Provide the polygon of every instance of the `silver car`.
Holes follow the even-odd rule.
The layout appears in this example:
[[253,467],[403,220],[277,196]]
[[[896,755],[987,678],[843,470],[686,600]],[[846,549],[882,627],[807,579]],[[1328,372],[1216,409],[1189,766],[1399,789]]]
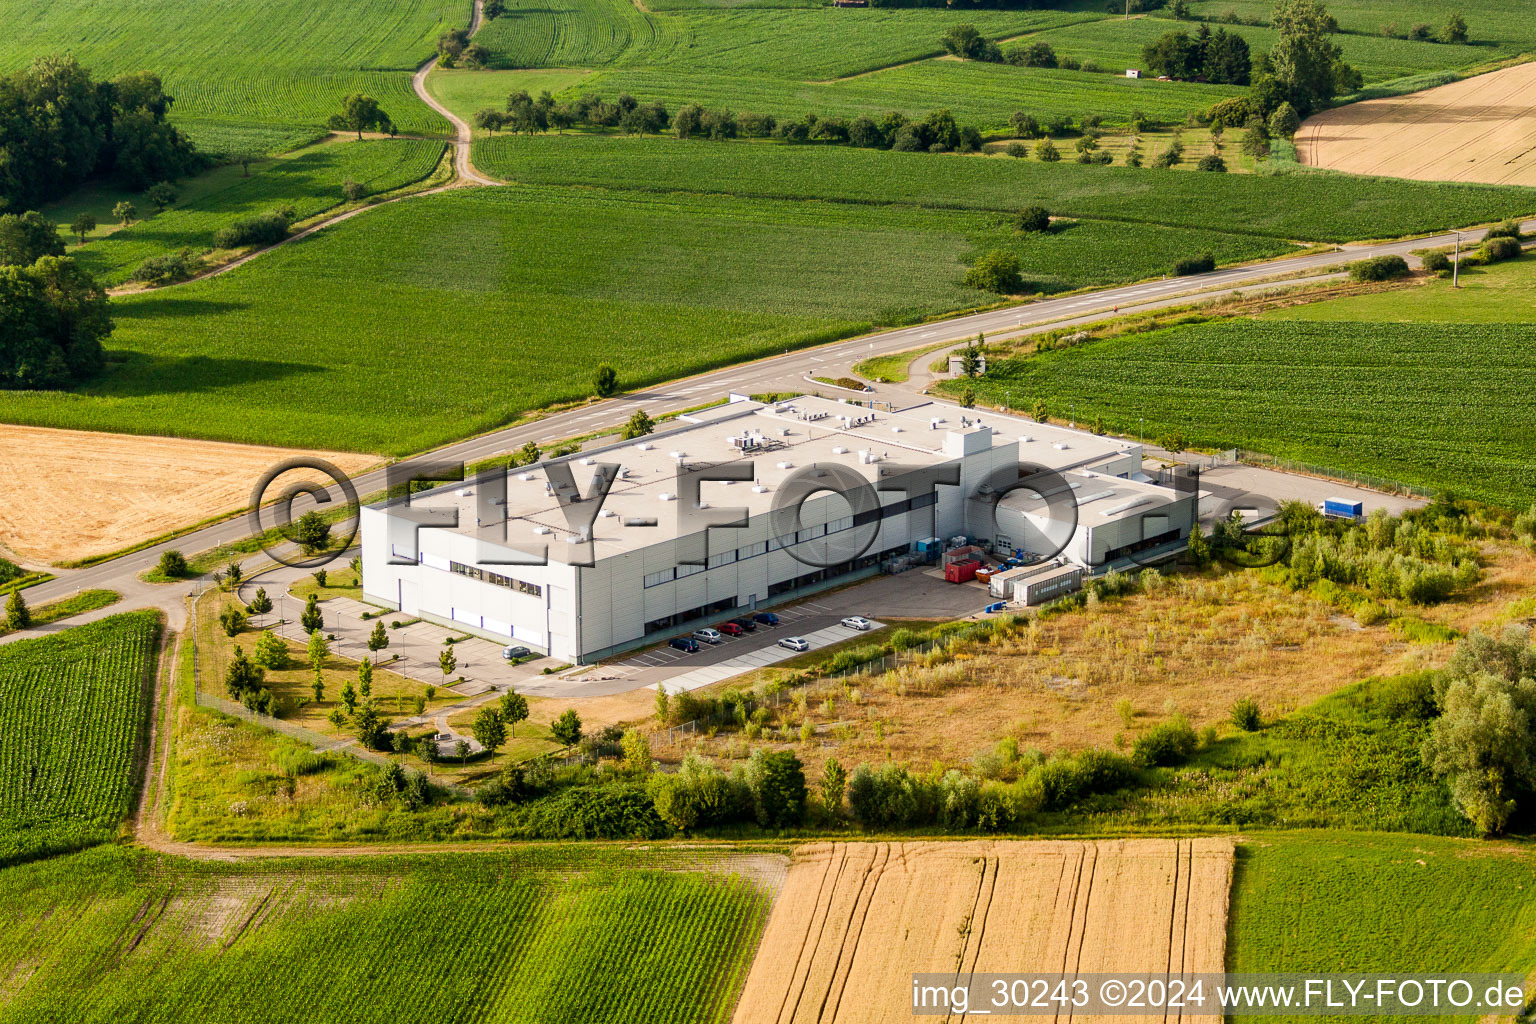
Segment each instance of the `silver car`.
[[804,652],[810,649],[808,641],[802,637],[796,636],[781,638],[777,643],[777,646],[796,652]]
[[859,631],[866,631],[872,628],[873,623],[868,619],[861,616],[850,616],[842,619],[840,624],[844,627]]

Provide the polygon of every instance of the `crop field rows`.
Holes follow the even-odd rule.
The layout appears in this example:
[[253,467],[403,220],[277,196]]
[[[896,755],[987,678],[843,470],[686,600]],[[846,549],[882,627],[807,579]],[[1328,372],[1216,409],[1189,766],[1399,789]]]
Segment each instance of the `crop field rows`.
[[799,847],[782,894],[770,918],[734,1018],[737,1024],[904,1021],[911,1018],[910,978],[913,973],[1032,972],[1075,974],[1134,970],[1138,973],[1222,972],[1233,849],[1230,839],[1070,842],[861,843],[811,844]]
[[1418,183],[1310,173],[1265,176],[1167,173],[1145,169],[1088,166],[994,157],[893,153],[838,146],[792,146],[741,141],[727,143],[572,136],[486,138],[475,143],[476,163],[489,172],[520,183],[570,184],[674,192],[712,192],[744,197],[986,210],[1011,213],[1031,203],[1042,203],[1055,215],[1171,226],[1293,240],[1341,242],[1364,237],[1393,237],[1536,212],[1536,190],[1457,183]]
[[444,0],[357,0],[345,9],[293,0],[222,5],[200,0],[184,3],[155,0],[106,7],[80,0],[39,5],[25,0],[0,0],[0,23],[8,27],[0,44],[0,69],[11,71],[40,56],[68,51],[101,77],[148,70],[158,73],[176,102],[171,119],[186,126],[196,141],[214,151],[257,145],[261,150],[286,147],[314,135],[348,92],[365,91],[377,97],[402,131],[447,134],[449,125],[411,93],[409,72],[430,56],[441,31],[466,24],[470,5]]
[[237,869],[176,860],[158,862],[136,851],[104,850],[0,873],[0,915],[14,923],[0,938],[0,1022],[38,1020],[38,1013],[79,1022],[216,1020],[228,1024],[320,1020],[341,1024],[399,1020],[404,1007],[430,1007],[433,1019],[472,1022],[713,1022],[727,1020],[772,896],[758,875],[726,856],[701,869],[694,858],[553,847],[506,852],[342,861],[308,860],[295,872],[277,862]]
[[138,778],[135,769],[148,711],[147,675],[153,670],[160,621],[156,612],[137,612],[113,617],[46,637],[0,646],[0,729],[7,738],[0,745],[0,862],[78,847],[111,838],[132,804]]

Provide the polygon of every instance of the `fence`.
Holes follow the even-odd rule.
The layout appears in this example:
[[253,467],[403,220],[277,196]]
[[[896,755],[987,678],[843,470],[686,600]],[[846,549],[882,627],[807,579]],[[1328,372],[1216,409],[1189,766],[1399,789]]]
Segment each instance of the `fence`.
[[1332,480],[1386,493],[1425,499],[1433,499],[1435,492],[1431,489],[1415,486],[1397,480],[1301,462],[1243,450],[1233,450],[1225,454],[1237,462],[1284,472],[1298,473]]

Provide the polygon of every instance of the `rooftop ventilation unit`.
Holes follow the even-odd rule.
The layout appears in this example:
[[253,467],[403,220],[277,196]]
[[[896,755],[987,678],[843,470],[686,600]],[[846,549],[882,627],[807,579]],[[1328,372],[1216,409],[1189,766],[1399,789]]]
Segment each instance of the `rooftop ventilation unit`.
[[579,460],[581,465],[586,466],[590,466],[594,464],[595,460],[591,457],[584,457]]
[[834,446],[832,450],[833,454],[839,455],[846,454],[848,450],[845,446]]
[[669,451],[669,457],[677,460],[681,460],[686,456],[685,452],[679,450]]
[[675,501],[676,499],[676,495],[669,492],[663,492],[658,495],[660,501],[666,502]]
[[647,442],[640,442],[635,446],[637,450],[644,451],[649,451],[653,447],[651,443]]
[[754,493],[765,493],[769,491],[769,487],[765,485],[757,484],[752,489]]
[[860,462],[864,464],[872,464],[880,461],[881,456],[869,450],[860,450],[859,454]]
[[1114,496],[1116,492],[1112,490],[1097,491],[1087,495],[1082,495],[1077,498],[1077,504],[1081,506],[1099,500]]
[[620,478],[627,479],[631,477],[631,470],[628,468],[621,468],[619,474]]
[[1033,439],[1031,435],[1025,434],[1020,436],[1019,441],[1022,443],[1032,443]]
[[524,481],[530,481],[534,478],[534,474],[530,472],[526,472],[518,474],[518,479]]
[[457,496],[462,497],[470,496],[471,492],[468,488],[461,488],[456,491]]
[[779,461],[776,465],[778,469],[785,470],[793,468],[793,463],[789,461]]
[[548,535],[553,532],[550,527],[542,525],[535,525],[532,530],[533,533],[539,535]]
[[930,420],[930,429],[937,430],[944,421],[942,417],[935,417]]
[[899,433],[903,432],[903,428],[900,426],[893,426],[891,429],[893,433]]
[[618,514],[614,510],[604,508],[599,513],[600,517],[608,518],[610,517],[614,517]]
[[1070,446],[1065,442],[1057,442],[1053,444],[1053,448],[1057,450],[1067,450]]
[[791,436],[791,432],[790,428],[786,427],[780,427],[778,431],[779,435],[785,437]]
[[1103,510],[1101,514],[1106,517],[1111,517],[1140,506],[1152,503],[1153,499],[1149,496],[1144,495],[1117,505],[1107,509]]

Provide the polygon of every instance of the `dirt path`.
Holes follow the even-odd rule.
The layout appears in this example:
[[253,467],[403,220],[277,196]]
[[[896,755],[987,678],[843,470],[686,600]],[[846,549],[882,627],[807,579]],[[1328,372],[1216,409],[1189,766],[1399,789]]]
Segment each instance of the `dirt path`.
[[[415,92],[424,103],[440,114],[454,126],[456,136],[454,143],[456,186],[492,186],[504,183],[480,174],[471,162],[472,132],[470,126],[432,96],[426,86],[427,76],[436,64],[435,56],[422,65],[413,76],[412,85]],[[475,0],[469,34],[472,38],[481,27],[483,19],[483,0]]]

